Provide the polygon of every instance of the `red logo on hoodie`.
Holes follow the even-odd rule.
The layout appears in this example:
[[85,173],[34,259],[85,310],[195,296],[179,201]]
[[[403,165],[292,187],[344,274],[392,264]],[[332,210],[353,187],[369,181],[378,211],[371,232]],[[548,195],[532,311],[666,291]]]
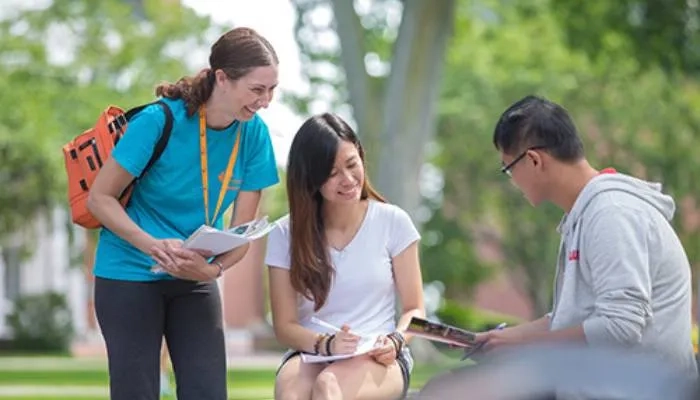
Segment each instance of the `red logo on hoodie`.
[[568,260],[571,261],[575,261],[579,260],[579,250],[573,250],[569,252],[568,256]]

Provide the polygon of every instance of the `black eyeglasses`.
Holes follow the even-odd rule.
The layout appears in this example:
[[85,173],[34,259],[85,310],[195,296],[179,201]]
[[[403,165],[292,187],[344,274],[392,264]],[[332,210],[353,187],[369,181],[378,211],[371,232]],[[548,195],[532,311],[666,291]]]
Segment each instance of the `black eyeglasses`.
[[533,146],[528,148],[521,153],[509,163],[506,165],[502,166],[501,171],[503,173],[509,176],[511,176],[511,171],[514,166],[522,159],[524,158],[528,151],[543,149],[547,147],[547,146],[542,145],[540,146]]

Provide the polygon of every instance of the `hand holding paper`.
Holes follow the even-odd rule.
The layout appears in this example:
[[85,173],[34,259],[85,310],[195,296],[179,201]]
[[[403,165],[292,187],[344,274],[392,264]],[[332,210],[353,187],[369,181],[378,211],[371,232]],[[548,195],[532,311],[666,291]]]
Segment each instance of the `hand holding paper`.
[[182,279],[194,281],[206,281],[210,280],[217,275],[218,271],[209,266],[208,261],[199,252],[184,248],[181,241],[167,240],[160,242],[161,246],[154,245],[151,252],[152,257],[159,263],[151,269],[165,272],[172,276]]
[[368,354],[377,362],[383,365],[388,366],[392,364],[395,360],[397,355],[396,352],[396,348],[392,341],[388,337],[383,335],[379,339],[377,345]]
[[[275,227],[275,223],[268,223],[268,218],[266,216],[261,219],[252,221],[226,230],[221,230],[205,225],[201,226],[180,245],[177,246],[197,253],[203,257],[207,258],[219,255],[230,251],[266,235]],[[151,253],[157,263],[152,267],[151,272],[166,272],[162,267],[166,265],[161,262],[174,262],[173,254],[168,254],[167,249],[161,249],[164,251],[158,253],[158,257]]]

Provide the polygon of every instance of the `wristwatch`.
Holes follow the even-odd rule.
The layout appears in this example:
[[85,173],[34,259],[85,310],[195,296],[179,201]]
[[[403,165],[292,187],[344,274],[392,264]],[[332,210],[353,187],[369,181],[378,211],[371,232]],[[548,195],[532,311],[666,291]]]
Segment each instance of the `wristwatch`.
[[210,263],[218,268],[219,270],[217,274],[216,278],[220,278],[223,274],[224,270],[224,268],[223,264],[217,261],[214,261]]

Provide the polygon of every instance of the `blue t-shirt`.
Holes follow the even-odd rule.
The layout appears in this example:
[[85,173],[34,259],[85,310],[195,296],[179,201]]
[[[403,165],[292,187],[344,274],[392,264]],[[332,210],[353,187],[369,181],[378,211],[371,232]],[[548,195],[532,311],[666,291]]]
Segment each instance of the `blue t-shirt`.
[[[199,132],[199,114],[187,117],[185,101],[164,99],[171,109],[173,116],[173,127],[169,141],[159,160],[155,163],[136,185],[126,211],[130,218],[142,229],[156,239],[178,238],[185,239],[205,222],[205,216],[201,174]],[[251,120],[243,123],[238,156],[231,181],[215,223],[218,228],[223,226],[223,213],[235,200],[239,191],[257,191],[278,183],[278,173],[268,128],[262,119],[257,115]],[[134,281],[149,281],[172,278],[164,273],[154,273],[149,271],[156,261],[104,227],[100,233],[96,254],[94,273],[96,277]],[[161,106],[156,104],[145,108],[131,120],[125,134],[113,150],[112,155],[116,162],[133,176],[139,176],[147,164],[162,133],[165,122],[165,115]],[[213,218],[224,175],[234,144],[239,122],[235,121],[231,126],[221,130],[208,129],[206,134],[208,159],[209,217]]]

